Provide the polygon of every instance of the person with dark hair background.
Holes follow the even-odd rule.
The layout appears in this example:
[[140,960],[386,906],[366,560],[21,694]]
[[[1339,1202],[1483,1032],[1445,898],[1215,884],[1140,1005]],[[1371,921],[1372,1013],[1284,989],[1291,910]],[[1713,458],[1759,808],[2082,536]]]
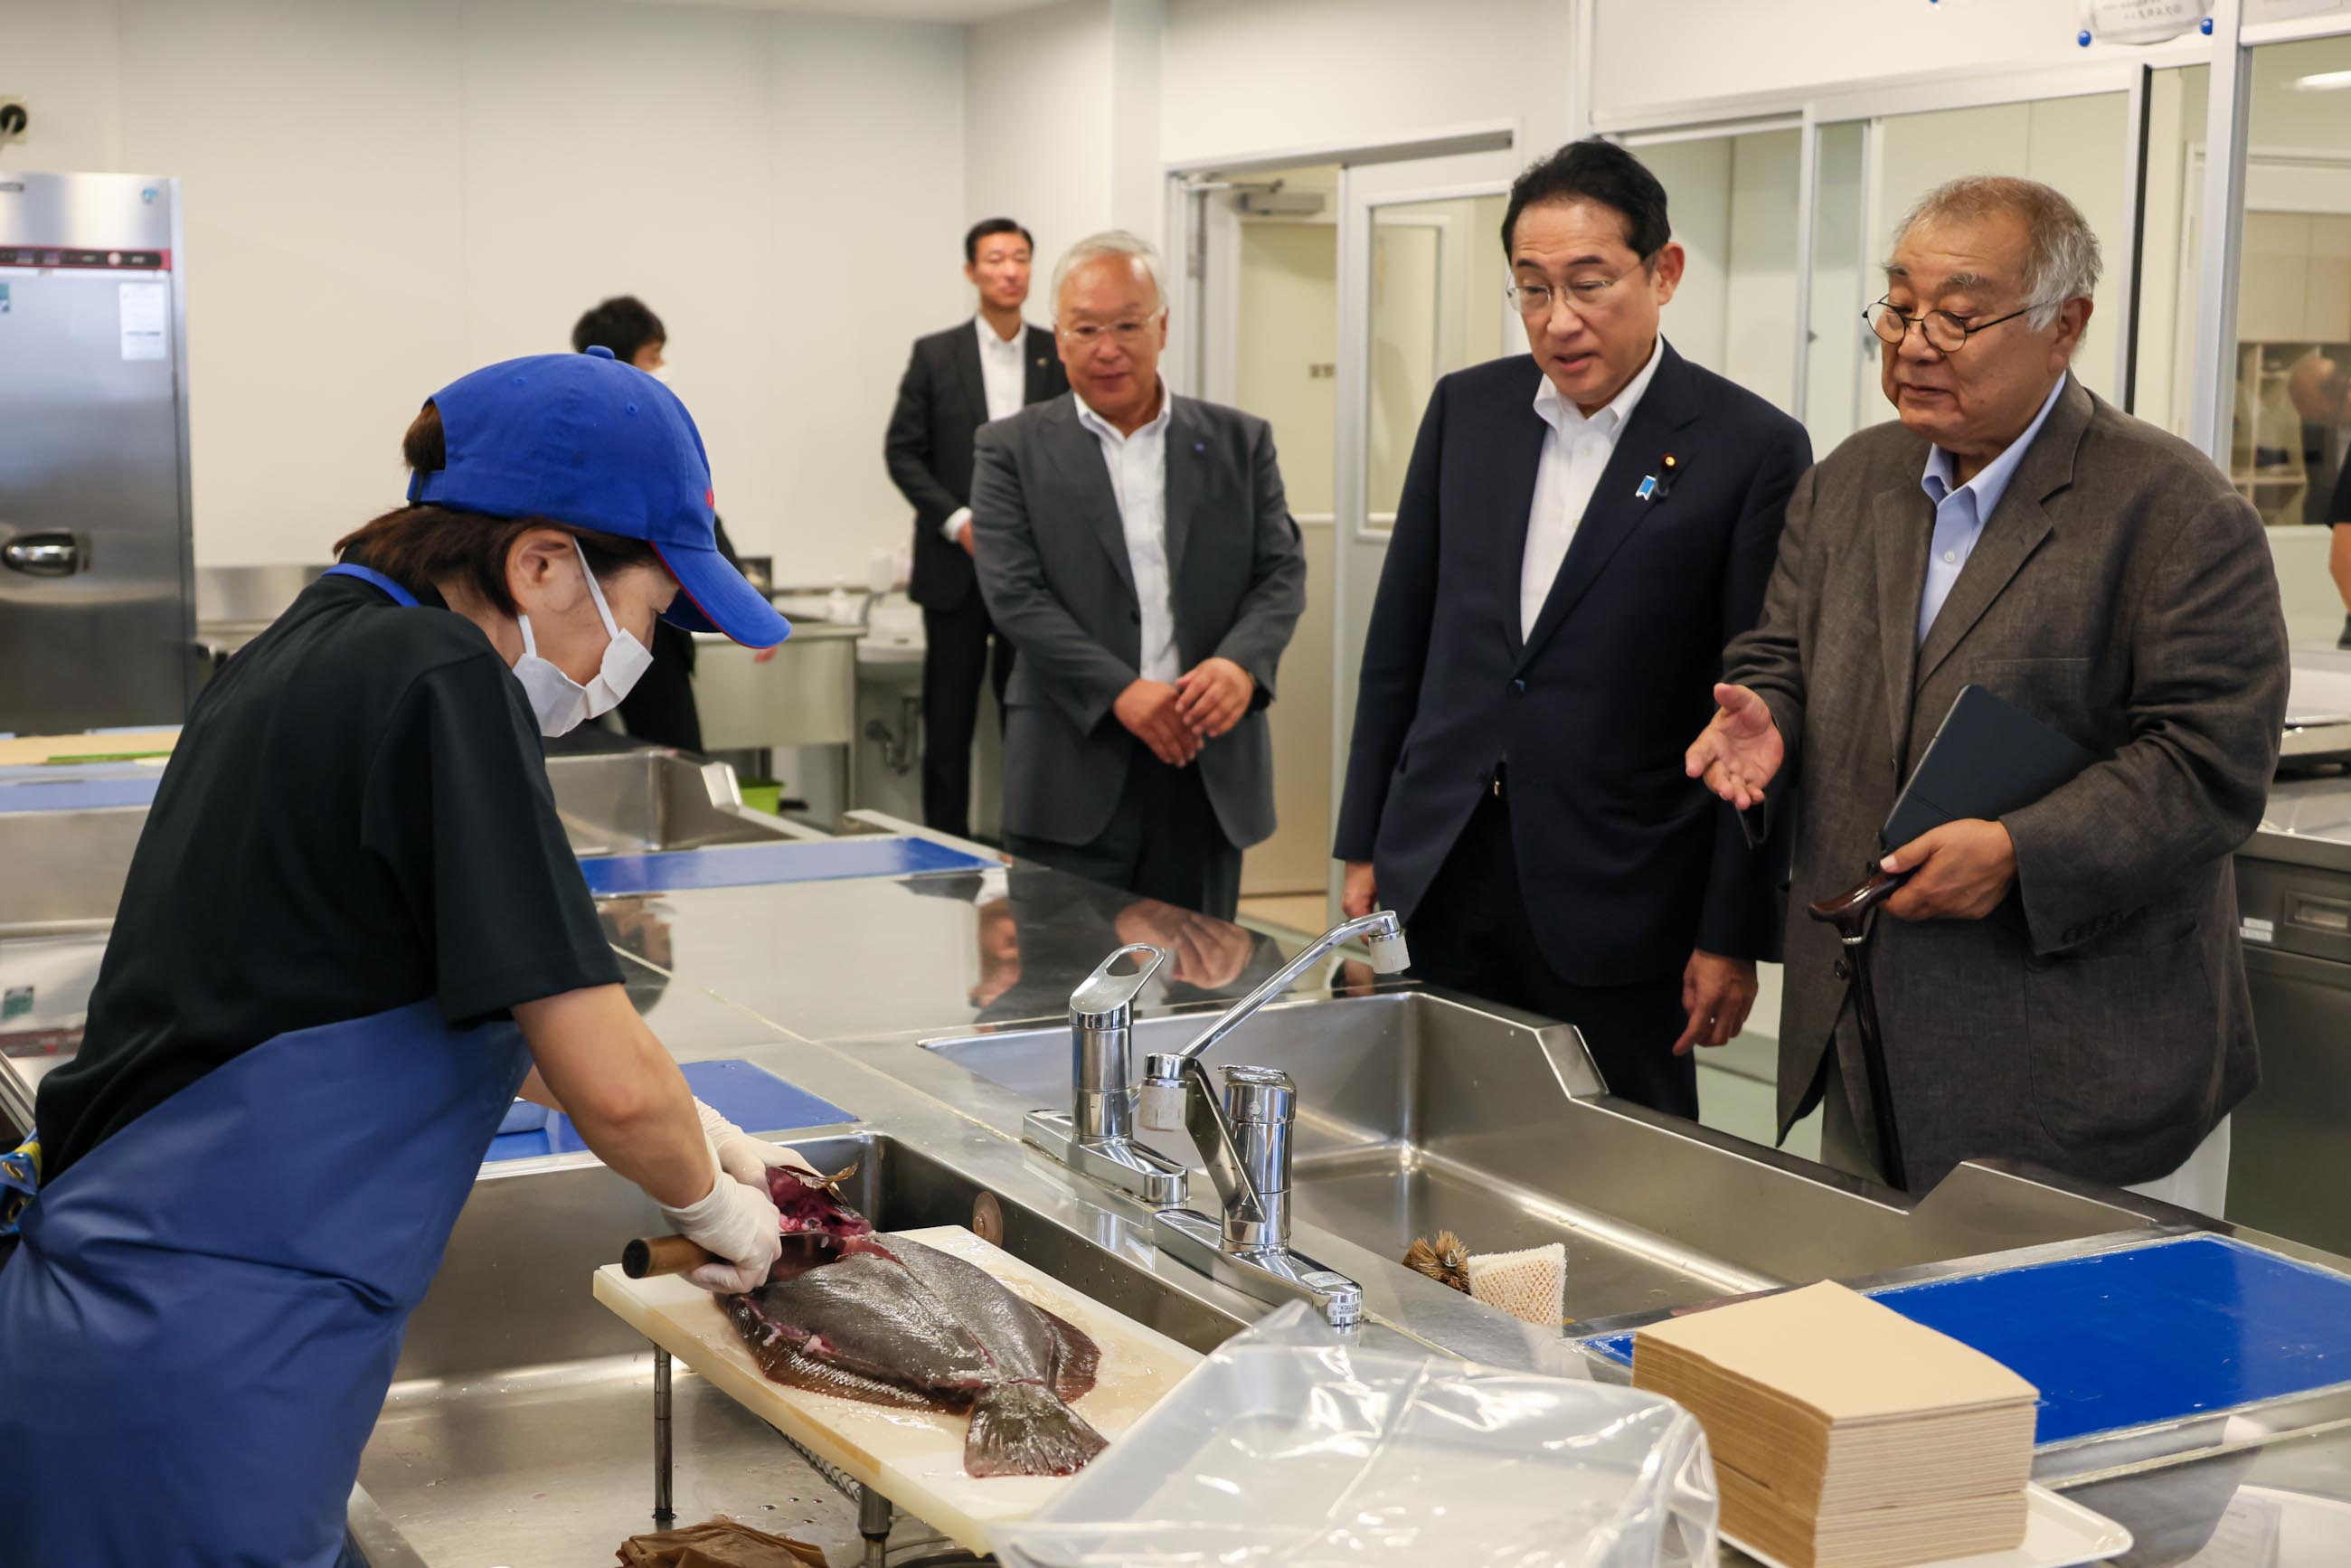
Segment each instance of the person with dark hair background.
[[1722,1045],[1738,1032],[1757,992],[1755,961],[1778,956],[1781,912],[1772,858],[1749,852],[1734,815],[1681,776],[1687,723],[1705,720],[1723,645],[1758,619],[1791,492],[1812,458],[1802,426],[1754,394],[1684,360],[1660,336],[1659,319],[1684,271],[1661,184],[1629,152],[1598,140],[1573,143],[1526,170],[1511,189],[1501,235],[1531,354],[1470,367],[1438,382],[1416,443],[1370,623],[1334,854],[1346,863],[1343,904],[1351,917],[1384,904],[1411,925],[1416,974],[1436,983],[1577,1024],[1613,1092],[1667,1113],[1698,1114],[1694,1045]]
[[1013,645],[997,632],[977,585],[969,501],[978,427],[1069,392],[1068,382],[1050,331],[1025,324],[1020,311],[1029,291],[1034,240],[1011,218],[995,217],[975,224],[965,237],[965,276],[979,296],[976,318],[915,341],[888,427],[884,454],[892,479],[915,509],[910,594],[925,613],[925,648],[923,679],[923,809],[926,825],[957,836],[969,836],[970,757],[983,674],[990,670],[1000,712],[1012,669]]
[[[617,713],[625,732],[635,739],[697,753],[703,749],[702,731],[692,681],[697,650],[691,634],[664,620],[655,627],[653,664],[620,705]],[[609,298],[581,316],[572,330],[571,344],[577,353],[601,346],[619,361],[664,380],[667,331],[661,319],[633,295]],[[740,562],[722,521],[713,515],[717,547],[731,566]],[[775,655],[771,649],[756,655],[762,664]]]

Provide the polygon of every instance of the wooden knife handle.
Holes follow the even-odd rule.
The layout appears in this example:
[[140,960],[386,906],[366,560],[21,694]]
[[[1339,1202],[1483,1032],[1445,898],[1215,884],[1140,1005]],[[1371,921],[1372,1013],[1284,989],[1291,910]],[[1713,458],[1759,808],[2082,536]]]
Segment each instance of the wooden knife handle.
[[707,1262],[725,1261],[682,1235],[633,1239],[624,1246],[621,1261],[624,1275],[632,1279],[686,1272]]

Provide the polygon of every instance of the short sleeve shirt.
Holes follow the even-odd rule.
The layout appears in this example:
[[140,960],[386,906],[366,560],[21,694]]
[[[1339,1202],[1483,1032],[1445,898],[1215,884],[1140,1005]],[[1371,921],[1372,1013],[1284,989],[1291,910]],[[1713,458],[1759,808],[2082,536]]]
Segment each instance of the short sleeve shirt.
[[535,721],[520,684],[482,632],[423,587],[407,608],[364,580],[334,575],[317,581],[261,636],[231,657],[198,698],[162,781],[133,859],[76,1060],[44,1078],[36,1104],[47,1179],[201,1076],[275,1036],[431,1000],[452,1027],[500,1018],[514,1005],[622,978],[556,811]]

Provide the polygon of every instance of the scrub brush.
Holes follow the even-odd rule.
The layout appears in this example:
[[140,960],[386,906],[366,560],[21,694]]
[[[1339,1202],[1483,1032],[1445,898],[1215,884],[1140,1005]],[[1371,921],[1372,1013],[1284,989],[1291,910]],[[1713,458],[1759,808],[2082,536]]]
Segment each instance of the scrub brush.
[[1407,1268],[1533,1325],[1555,1329],[1562,1325],[1566,1249],[1562,1242],[1508,1253],[1472,1255],[1455,1233],[1440,1230],[1433,1243],[1424,1237],[1414,1241],[1402,1260]]
[[1472,1255],[1466,1260],[1468,1292],[1477,1300],[1536,1326],[1556,1329],[1562,1325],[1566,1249],[1561,1242],[1502,1254]]
[[1465,1245],[1453,1232],[1439,1230],[1434,1245],[1425,1238],[1416,1239],[1402,1260],[1405,1267],[1465,1294],[1472,1292],[1470,1260]]

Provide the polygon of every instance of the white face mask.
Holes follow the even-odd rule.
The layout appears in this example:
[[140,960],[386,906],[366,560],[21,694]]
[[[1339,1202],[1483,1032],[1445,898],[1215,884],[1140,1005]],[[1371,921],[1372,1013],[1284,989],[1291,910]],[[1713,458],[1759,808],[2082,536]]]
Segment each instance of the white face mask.
[[573,680],[557,665],[538,655],[528,615],[518,616],[525,651],[512,669],[523,685],[543,736],[559,737],[616,707],[650,665],[653,655],[632,634],[616,624],[599,583],[575,538],[574,543],[591,597],[609,636],[599,672],[586,685]]

